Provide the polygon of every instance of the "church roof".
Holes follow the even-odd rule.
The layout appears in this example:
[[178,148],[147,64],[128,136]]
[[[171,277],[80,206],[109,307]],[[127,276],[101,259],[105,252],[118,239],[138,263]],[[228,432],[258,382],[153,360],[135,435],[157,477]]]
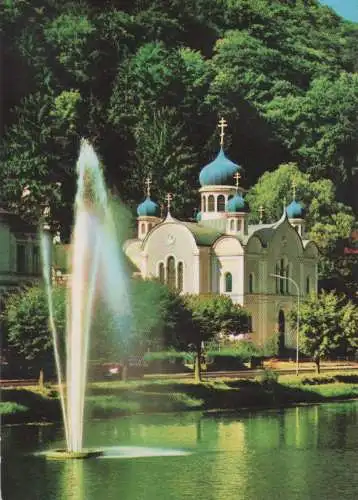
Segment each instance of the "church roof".
[[294,199],[286,208],[287,214],[289,218],[303,218],[305,214],[305,211],[303,206],[298,202]]
[[222,147],[221,147],[219,152],[216,158],[202,169],[199,176],[199,179],[201,186],[218,185],[231,185],[233,176],[241,167],[230,160],[225,154]]
[[137,212],[138,216],[158,216],[160,211],[159,206],[154,202],[150,199],[149,194],[144,201],[137,207]]
[[224,234],[224,233],[209,227],[197,223],[185,222],[180,221],[180,223],[186,226],[190,231],[193,235],[198,246],[211,246],[218,238]]

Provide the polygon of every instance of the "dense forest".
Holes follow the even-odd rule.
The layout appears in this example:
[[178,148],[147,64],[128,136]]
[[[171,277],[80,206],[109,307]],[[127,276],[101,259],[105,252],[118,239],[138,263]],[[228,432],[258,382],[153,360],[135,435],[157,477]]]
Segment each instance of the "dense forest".
[[[69,236],[75,185],[75,165],[81,137],[89,137],[101,158],[109,186],[133,210],[144,195],[144,179],[149,173],[153,180],[153,198],[162,202],[167,191],[174,193],[173,212],[176,217],[191,217],[198,204],[198,173],[218,152],[218,117],[224,116],[228,123],[225,147],[228,155],[244,168],[243,186],[247,189],[253,222],[258,216],[258,206],[263,203],[267,221],[275,219],[282,210],[283,195],[290,197],[292,179],[297,181],[297,197],[306,205],[308,230],[318,243],[322,254],[320,274],[324,286],[340,288],[354,297],[357,292],[357,261],[343,251],[357,222],[358,208],[358,140],[358,24],[345,21],[329,8],[314,0],[3,0],[0,10],[1,58],[1,203],[33,221],[37,221],[45,205],[50,204],[53,226],[59,228],[64,239]],[[29,186],[30,195],[21,199],[24,186]]]

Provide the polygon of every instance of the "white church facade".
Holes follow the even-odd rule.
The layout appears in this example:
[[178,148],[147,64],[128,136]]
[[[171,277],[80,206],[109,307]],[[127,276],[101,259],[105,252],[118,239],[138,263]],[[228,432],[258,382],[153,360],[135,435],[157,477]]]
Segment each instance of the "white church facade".
[[[123,249],[127,256],[136,267],[143,278],[156,278],[182,293],[199,294],[226,294],[235,302],[246,308],[252,314],[251,335],[254,342],[262,345],[273,333],[278,333],[281,347],[295,347],[295,333],[288,330],[287,313],[297,305],[297,289],[302,300],[306,294],[317,289],[317,273],[318,251],[315,243],[307,239],[305,232],[304,209],[295,199],[284,209],[280,219],[271,223],[250,225],[248,221],[249,208],[243,196],[243,192],[239,185],[241,167],[230,160],[223,151],[223,128],[226,124],[221,120],[221,148],[216,158],[201,170],[199,179],[200,183],[201,210],[197,215],[196,222],[177,220],[170,212],[170,195],[167,196],[168,210],[165,218],[159,218],[159,207],[150,197],[149,178],[147,182],[147,197],[138,207],[138,238],[126,241]],[[232,184],[235,178],[236,186]]]

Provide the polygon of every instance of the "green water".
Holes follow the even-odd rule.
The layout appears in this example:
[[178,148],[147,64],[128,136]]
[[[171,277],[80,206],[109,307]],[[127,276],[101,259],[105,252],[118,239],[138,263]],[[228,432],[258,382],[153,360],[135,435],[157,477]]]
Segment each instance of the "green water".
[[139,416],[89,423],[85,429],[85,445],[92,447],[106,447],[108,456],[122,454],[122,458],[110,457],[80,461],[47,461],[41,456],[34,456],[33,452],[63,446],[61,427],[52,426],[24,426],[2,427],[2,499],[7,500],[71,500],[182,500],[189,499],[202,500],[317,499],[358,499],[358,402],[351,402],[262,412],[250,412],[227,415],[206,415],[195,413]]

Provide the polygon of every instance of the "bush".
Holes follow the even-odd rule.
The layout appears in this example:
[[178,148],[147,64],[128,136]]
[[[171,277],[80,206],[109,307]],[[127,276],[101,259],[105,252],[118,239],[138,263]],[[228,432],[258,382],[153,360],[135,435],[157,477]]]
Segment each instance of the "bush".
[[261,384],[268,385],[272,385],[277,383],[278,381],[278,373],[274,371],[269,369],[265,369],[261,375],[256,378]]
[[147,352],[144,356],[145,365],[145,369],[146,373],[178,373],[188,371],[188,368],[186,367],[186,363],[193,363],[193,354],[185,352],[169,351],[163,351],[161,352]]
[[210,351],[206,353],[207,368],[213,371],[220,370],[237,370],[246,368],[244,364],[247,358],[240,353],[235,351],[229,350],[222,350],[220,351]]

